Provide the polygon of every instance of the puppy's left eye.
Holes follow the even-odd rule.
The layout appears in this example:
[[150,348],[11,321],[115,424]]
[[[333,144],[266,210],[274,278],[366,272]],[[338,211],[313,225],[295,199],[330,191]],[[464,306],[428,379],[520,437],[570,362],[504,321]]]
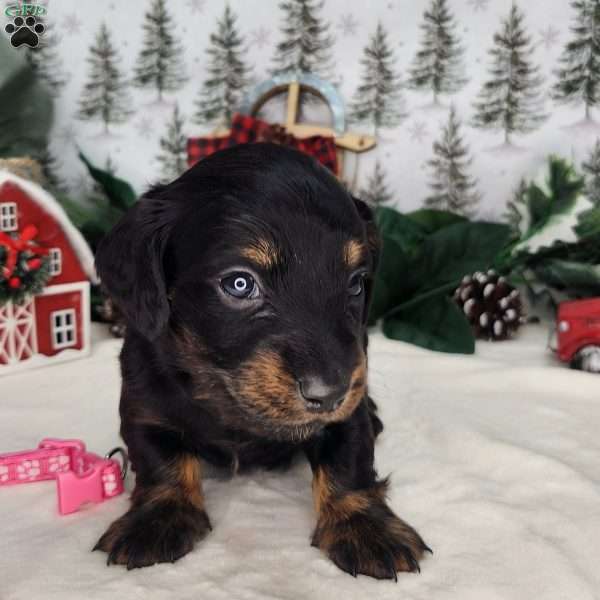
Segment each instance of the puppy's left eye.
[[361,272],[353,274],[349,280],[348,287],[348,294],[351,296],[358,296],[362,294],[364,287],[364,279],[367,273]]
[[223,290],[228,294],[236,298],[243,299],[253,299],[258,297],[259,293],[259,289],[252,275],[242,272],[237,272],[223,278],[220,283]]

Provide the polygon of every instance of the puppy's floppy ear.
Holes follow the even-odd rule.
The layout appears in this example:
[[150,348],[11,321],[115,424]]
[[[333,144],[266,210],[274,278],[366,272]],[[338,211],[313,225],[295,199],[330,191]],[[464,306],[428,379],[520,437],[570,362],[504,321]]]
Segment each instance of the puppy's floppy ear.
[[166,325],[169,318],[169,305],[163,263],[164,254],[170,232],[173,227],[177,213],[177,205],[160,194],[162,187],[157,187],[141,198],[124,216],[101,242],[96,253],[96,268],[103,285],[111,297],[124,314],[128,323],[150,340],[156,338]]
[[[354,204],[360,216],[365,224],[367,243],[371,257],[373,275],[376,271],[378,266],[382,244],[378,229],[372,209],[363,201],[357,198],[353,197]],[[363,316],[363,324],[367,323],[370,306],[373,295],[374,277],[370,277],[365,281],[366,299]]]
[[381,249],[381,240],[375,220],[374,213],[367,203],[353,196],[354,203],[359,215],[365,223],[366,229],[367,242],[372,259],[373,267],[373,272],[375,272],[378,266]]

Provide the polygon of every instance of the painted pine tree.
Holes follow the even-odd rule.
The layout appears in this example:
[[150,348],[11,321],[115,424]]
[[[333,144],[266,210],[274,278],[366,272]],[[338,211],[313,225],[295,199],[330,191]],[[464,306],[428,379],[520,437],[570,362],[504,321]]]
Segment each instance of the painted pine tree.
[[183,63],[183,50],[177,39],[177,30],[172,17],[167,10],[166,0],[153,0],[150,9],[145,15],[143,27],[144,31],[143,47],[138,56],[133,82],[138,87],[155,89],[158,94],[158,101],[162,99],[163,92],[178,90],[186,80]]
[[168,124],[165,136],[161,137],[159,142],[161,151],[157,158],[161,165],[161,172],[164,180],[170,181],[180,176],[187,168],[187,136],[183,133],[184,119],[180,113],[178,105],[176,103],[171,119]]
[[386,174],[379,160],[376,160],[374,170],[372,174],[368,179],[366,185],[359,193],[360,198],[374,207],[391,201],[393,197],[389,189],[386,179]]
[[208,77],[204,80],[194,119],[197,123],[219,122],[228,124],[234,112],[240,103],[244,90],[248,83],[249,69],[244,60],[244,40],[238,32],[236,25],[236,18],[230,7],[226,5],[223,16],[217,23],[217,31],[210,36],[210,45],[207,50],[209,62],[207,69]]
[[583,162],[581,166],[585,175],[586,183],[586,192],[589,200],[593,202],[596,207],[600,208],[600,140],[597,140],[593,148],[592,148],[586,161]]
[[557,81],[554,87],[554,96],[558,101],[578,104],[584,102],[586,120],[591,120],[591,109],[600,103],[600,0],[572,0],[571,5],[575,12],[575,20],[571,29],[573,37],[566,45],[560,60],[561,66],[557,71]]
[[79,101],[79,107],[78,118],[85,120],[99,119],[103,122],[105,132],[108,132],[110,124],[117,124],[123,122],[131,112],[128,106],[127,84],[118,66],[121,60],[111,40],[109,30],[104,22],[95,38],[95,43],[90,47],[87,61],[90,67],[88,81],[85,85]]
[[67,82],[68,78],[64,70],[62,60],[59,54],[56,44],[56,38],[48,25],[44,36],[38,46],[34,48],[27,48],[25,54],[28,63],[39,78],[44,82],[52,96],[57,96]]
[[432,178],[430,184],[433,193],[425,200],[425,206],[432,208],[450,211],[468,216],[472,215],[476,210],[480,199],[480,195],[477,189],[477,181],[468,175],[467,171],[472,161],[469,155],[468,149],[463,140],[460,131],[461,124],[456,115],[453,105],[449,113],[448,123],[443,129],[441,140],[435,142],[433,146],[435,157],[427,162],[432,171]]
[[50,189],[54,191],[63,191],[67,188],[61,179],[58,173],[60,166],[59,161],[48,145],[40,154],[39,161],[45,181],[45,182]]
[[513,197],[507,204],[506,210],[503,216],[505,221],[510,227],[514,238],[520,238],[522,234],[520,230],[524,216],[528,214],[528,207],[527,192],[529,185],[525,178],[521,178],[513,192]]
[[353,100],[350,105],[350,119],[356,122],[367,122],[373,125],[375,135],[381,127],[393,127],[400,123],[405,115],[403,111],[404,102],[401,93],[401,81],[396,69],[396,59],[387,39],[387,34],[381,23],[378,23],[375,33],[371,37],[369,43],[364,49],[361,64],[363,68],[362,81],[355,92]]
[[463,53],[456,31],[456,25],[445,0],[431,0],[429,8],[424,11],[423,15],[421,48],[416,52],[409,74],[408,84],[412,89],[432,91],[434,104],[438,104],[438,95],[443,94],[449,94],[459,91],[466,82],[463,73],[462,57]]
[[272,71],[274,75],[289,73],[309,73],[326,78],[331,77],[331,49],[335,40],[330,33],[330,25],[320,14],[324,4],[324,0],[285,0],[278,5],[283,13],[281,32],[284,38],[277,44],[275,55],[273,59],[274,67]]
[[473,124],[478,127],[504,131],[505,144],[510,144],[512,133],[527,133],[539,127],[546,117],[543,111],[543,102],[541,91],[542,78],[539,72],[539,67],[533,64],[531,56],[533,50],[530,36],[526,34],[524,23],[524,13],[513,3],[508,18],[504,19],[501,30],[494,35],[494,46],[489,52],[493,60],[489,71],[490,77],[484,84],[477,100],[474,105],[476,112]]

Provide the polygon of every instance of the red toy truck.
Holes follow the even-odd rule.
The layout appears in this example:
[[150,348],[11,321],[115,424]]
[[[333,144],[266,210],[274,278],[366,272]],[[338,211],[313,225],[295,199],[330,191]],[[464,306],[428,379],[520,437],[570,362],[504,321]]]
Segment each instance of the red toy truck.
[[589,299],[563,302],[559,306],[556,327],[556,349],[559,359],[564,362],[569,362],[572,368],[578,368],[589,372],[600,373],[600,298],[591,298]]

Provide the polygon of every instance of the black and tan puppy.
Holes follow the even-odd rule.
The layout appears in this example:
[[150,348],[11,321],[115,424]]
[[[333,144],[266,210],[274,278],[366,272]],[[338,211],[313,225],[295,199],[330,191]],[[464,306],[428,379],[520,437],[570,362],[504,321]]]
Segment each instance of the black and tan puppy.
[[305,453],[312,468],[316,526],[311,540],[346,572],[394,579],[397,571],[414,571],[427,546],[417,533],[393,513],[385,501],[386,481],[378,479],[374,467],[374,441],[382,426],[367,392],[366,317],[379,243],[370,211],[365,204],[352,198],[331,174],[307,156],[280,146],[257,144],[230,148],[203,160],[171,184],[153,188],[132,208],[99,247],[96,266],[106,288],[126,315],[128,327],[122,354],[121,434],[128,447],[137,480],[129,511],[110,526],[95,547],[108,553],[108,562],[140,567],[181,558],[211,529],[202,494],[202,465],[204,461],[239,471],[256,466],[274,468],[287,465],[295,453]]

